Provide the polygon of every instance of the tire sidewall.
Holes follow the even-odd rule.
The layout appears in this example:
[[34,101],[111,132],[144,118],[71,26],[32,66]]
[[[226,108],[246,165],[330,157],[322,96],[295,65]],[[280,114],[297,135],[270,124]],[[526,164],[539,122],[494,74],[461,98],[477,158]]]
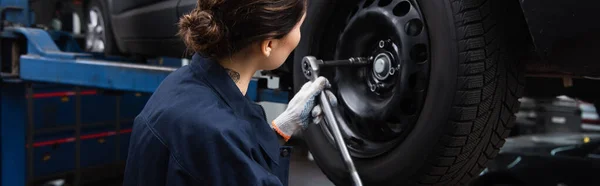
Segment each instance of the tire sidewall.
[[[363,182],[369,185],[404,182],[417,179],[413,177],[421,172],[427,158],[433,151],[448,125],[448,118],[452,108],[452,103],[455,95],[458,64],[458,51],[455,30],[453,23],[450,5],[448,1],[436,1],[420,0],[418,3],[424,16],[430,39],[430,49],[431,74],[427,91],[424,107],[414,128],[401,144],[386,154],[374,158],[364,159],[355,158],[354,161]],[[348,185],[349,175],[338,151],[333,144],[329,144],[323,132],[319,126],[311,125],[303,132],[304,138],[316,162],[329,179],[338,185]],[[295,83],[306,81],[301,73],[295,68],[294,79]],[[295,61],[295,67],[299,67],[299,61]]]

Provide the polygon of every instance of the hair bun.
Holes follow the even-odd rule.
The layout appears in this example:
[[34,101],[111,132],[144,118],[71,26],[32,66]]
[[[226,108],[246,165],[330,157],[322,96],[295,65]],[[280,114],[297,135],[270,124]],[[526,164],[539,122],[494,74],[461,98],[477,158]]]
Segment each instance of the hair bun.
[[193,50],[202,52],[207,48],[211,47],[219,42],[223,36],[223,31],[221,27],[210,10],[195,10],[190,13],[181,17],[179,24],[180,29],[179,34],[183,39],[186,45],[192,48]]
[[198,53],[202,56],[214,59],[222,59],[230,56],[257,42],[267,39],[278,38],[282,38],[289,34],[300,22],[306,10],[308,0],[197,0],[196,7],[190,12],[180,18],[178,35],[184,42],[187,47],[188,52]]

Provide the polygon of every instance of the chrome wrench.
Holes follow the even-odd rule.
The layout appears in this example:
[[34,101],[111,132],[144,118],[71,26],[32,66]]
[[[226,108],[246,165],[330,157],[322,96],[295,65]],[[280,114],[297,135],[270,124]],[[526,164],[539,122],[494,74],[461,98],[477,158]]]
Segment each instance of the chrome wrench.
[[[332,108],[327,94],[321,92],[320,97],[320,104],[325,116],[325,119],[330,129],[333,134],[335,141],[340,151],[345,164],[350,173],[353,182],[355,186],[362,186],[362,182],[357,171],[355,167],[352,159],[349,153],[341,133],[337,120],[334,116]],[[337,60],[327,61],[319,60],[313,56],[305,56],[302,61],[302,69],[305,77],[313,81],[319,76],[320,67],[327,66],[338,66],[357,65],[357,66],[370,64],[372,62],[370,59],[361,57],[351,58],[344,60]]]

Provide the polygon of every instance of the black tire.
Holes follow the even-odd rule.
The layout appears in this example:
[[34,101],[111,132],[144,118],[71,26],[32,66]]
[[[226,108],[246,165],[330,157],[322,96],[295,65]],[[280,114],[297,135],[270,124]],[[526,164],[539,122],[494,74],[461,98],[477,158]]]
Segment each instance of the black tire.
[[[365,185],[463,185],[480,174],[489,160],[495,157],[514,124],[515,116],[519,106],[518,98],[522,95],[524,87],[522,68],[518,65],[514,51],[516,47],[512,42],[516,39],[511,22],[506,15],[515,14],[509,4],[514,2],[506,0],[422,0],[417,1],[422,11],[429,31],[431,68],[425,103],[415,126],[400,144],[385,154],[372,158],[354,158],[354,162]],[[338,151],[330,143],[320,127],[312,124],[303,134],[306,142],[319,167],[336,185],[350,185],[350,179]],[[301,73],[295,69],[295,87],[301,86],[301,82],[306,81]],[[319,52],[311,51],[312,55],[327,59],[327,52]],[[295,68],[300,68],[300,61],[295,60]],[[406,0],[393,0],[397,2]]]
[[[104,53],[107,55],[119,55],[120,52],[116,43],[113,32],[110,17],[110,13],[108,10],[108,6],[106,0],[89,0],[86,4],[84,12],[84,20],[83,27],[85,28],[86,34],[89,32],[87,26],[90,21],[89,14],[90,10],[97,9],[101,14],[104,25],[103,37],[104,41]],[[84,48],[85,50],[85,45]]]

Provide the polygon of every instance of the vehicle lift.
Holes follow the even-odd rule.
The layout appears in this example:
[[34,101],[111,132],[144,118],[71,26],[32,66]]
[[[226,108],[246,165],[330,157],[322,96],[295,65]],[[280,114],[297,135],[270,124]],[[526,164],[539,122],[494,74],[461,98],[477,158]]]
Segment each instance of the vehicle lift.
[[[129,92],[152,93],[166,76],[178,68],[176,67],[148,63],[144,64],[134,63],[118,57],[107,57],[101,54],[86,53],[79,49],[77,43],[70,34],[57,31],[48,31],[34,27],[33,12],[29,8],[29,0],[0,0],[0,129],[0,185],[20,186],[29,185],[33,176],[32,148],[34,129],[32,115],[33,84],[40,83],[46,83],[76,86],[75,96],[78,101],[82,93],[81,87],[91,87],[103,90]],[[255,78],[250,84],[247,95],[252,100],[257,102],[261,101],[281,103],[287,103],[290,97],[287,92],[273,89],[267,89],[266,78]],[[76,172],[81,168],[80,160],[81,134],[81,113],[76,111],[75,139],[76,149],[74,185],[79,185],[80,173]],[[117,134],[121,130],[117,124],[115,131]]]

